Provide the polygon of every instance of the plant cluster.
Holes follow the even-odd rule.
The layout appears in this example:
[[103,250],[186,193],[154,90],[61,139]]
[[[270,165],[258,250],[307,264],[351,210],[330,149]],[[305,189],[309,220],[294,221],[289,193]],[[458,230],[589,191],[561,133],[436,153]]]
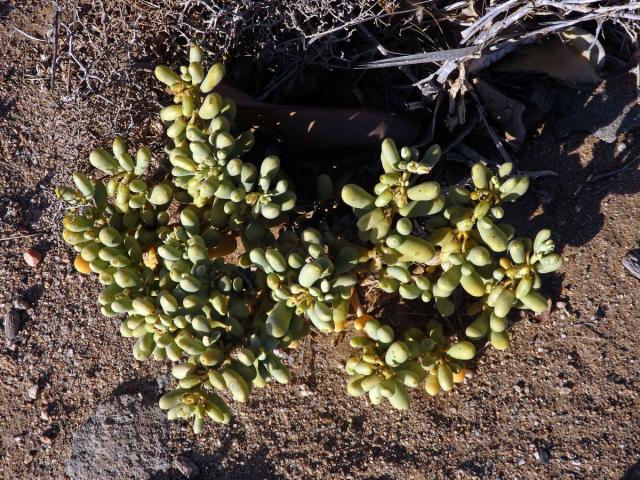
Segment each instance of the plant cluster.
[[[254,146],[253,134],[237,126],[235,103],[213,91],[225,73],[220,62],[205,71],[199,46],[190,48],[189,63],[177,73],[162,65],[154,72],[175,102],[159,112],[170,141],[166,148],[172,175],[152,185],[145,175],[153,158],[146,146],[132,154],[122,139],[117,137],[110,150],[94,149],[88,161],[104,175],[94,180],[79,172],[72,177],[76,188],[58,187],[55,194],[72,206],[64,220],[63,239],[76,250],[75,268],[82,274],[96,273],[103,288],[98,298],[103,316],[122,318],[120,333],[136,339],[132,349],[135,359],[171,360],[178,386],[159,399],[170,420],[192,418],[195,433],[200,431],[206,417],[225,424],[231,419],[227,400],[246,402],[253,388],[288,382],[291,373],[278,354],[282,349],[294,348],[312,327],[323,333],[340,332],[352,326],[359,333],[349,340],[354,353],[346,360],[347,392],[355,396],[366,394],[374,405],[386,399],[398,410],[409,406],[407,389],[423,385],[430,396],[450,389],[464,378],[465,366],[487,340],[496,350],[509,346],[507,314],[514,308],[544,311],[548,302],[540,292],[541,276],[562,267],[548,230],[541,230],[534,239],[516,237],[513,227],[503,222],[504,207],[527,191],[529,179],[512,175],[510,164],[505,164],[495,173],[480,163],[473,166],[470,185],[443,186],[427,178],[441,154],[435,145],[422,154],[415,147],[398,149],[391,139],[384,140],[380,157],[383,173],[371,192],[353,183],[342,187],[339,197],[353,210],[355,226],[352,232],[339,231],[326,223],[300,226],[290,220],[297,198],[276,156],[267,156],[258,166],[241,158]],[[359,308],[358,287],[366,280],[387,294],[434,305],[431,318],[405,325],[401,334]],[[338,203],[332,180],[325,174],[318,178],[318,199]],[[460,329],[449,320],[455,313]]]

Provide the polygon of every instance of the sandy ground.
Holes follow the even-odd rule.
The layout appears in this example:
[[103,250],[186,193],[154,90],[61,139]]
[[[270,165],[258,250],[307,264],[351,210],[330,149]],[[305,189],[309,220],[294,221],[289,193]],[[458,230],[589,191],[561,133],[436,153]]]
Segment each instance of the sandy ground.
[[[540,179],[524,201],[526,217],[513,220],[529,234],[546,225],[554,231],[567,266],[545,287],[556,303],[549,315],[524,317],[513,326],[513,347],[503,353],[490,350],[480,358],[470,380],[452,393],[432,399],[417,391],[410,411],[398,412],[346,396],[341,363],[349,349],[345,338],[311,337],[292,355],[294,383],[256,392],[249,404],[237,407],[235,420],[228,426],[209,425],[196,439],[185,425],[171,425],[173,452],[192,449],[205,478],[520,479],[620,479],[640,458],[640,352],[635,334],[640,331],[639,282],[624,272],[620,258],[640,240],[640,176],[637,166],[617,175],[588,182],[590,178],[640,154],[635,132],[620,133],[611,145],[588,133],[613,121],[620,112],[586,103],[590,95],[564,89],[553,119],[530,139],[517,156],[523,170],[555,169],[560,176]],[[168,365],[134,362],[129,341],[118,336],[117,322],[101,317],[95,301],[99,286],[72,271],[72,252],[59,239],[59,224],[64,211],[51,192],[55,185],[67,183],[72,171],[85,170],[90,149],[110,143],[112,135],[125,133],[158,149],[161,139],[149,114],[163,97],[145,72],[127,67],[127,38],[141,45],[153,45],[153,35],[136,30],[134,18],[153,18],[153,9],[132,6],[121,17],[116,16],[109,35],[77,33],[109,53],[114,74],[85,85],[77,80],[83,71],[77,64],[61,66],[50,90],[51,43],[29,38],[0,22],[0,306],[4,314],[19,297],[31,304],[14,348],[0,346],[0,477],[10,479],[62,479],[74,432],[99,403],[123,383],[154,378],[168,371]],[[46,39],[54,15],[49,1],[33,0],[0,5],[1,17],[35,38]],[[24,262],[21,253],[30,246],[44,253],[43,263],[33,269]],[[630,90],[625,78],[605,84],[612,98]],[[94,8],[81,9],[85,23],[100,17]],[[581,129],[567,128],[587,115],[595,122]],[[104,71],[104,57],[90,65],[94,72]],[[27,395],[33,384],[40,385],[35,401]]]

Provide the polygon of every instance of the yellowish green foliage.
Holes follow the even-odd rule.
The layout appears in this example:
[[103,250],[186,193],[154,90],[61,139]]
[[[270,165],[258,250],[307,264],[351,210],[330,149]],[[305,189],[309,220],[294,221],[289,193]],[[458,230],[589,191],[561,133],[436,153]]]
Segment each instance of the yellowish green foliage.
[[[353,183],[343,188],[339,195],[355,216],[354,232],[335,232],[330,225],[309,225],[301,231],[291,224],[289,214],[296,206],[296,195],[281,171],[278,156],[267,156],[258,166],[241,159],[253,146],[253,133],[237,128],[235,103],[214,92],[226,69],[220,63],[205,70],[199,46],[190,49],[189,63],[177,73],[162,65],[154,72],[174,101],[159,112],[170,141],[165,150],[172,170],[165,180],[151,183],[145,175],[153,160],[148,147],[131,152],[122,138],[116,138],[111,148],[91,151],[89,162],[101,173],[93,179],[79,172],[72,177],[76,188],[57,187],[57,196],[72,206],[64,220],[63,238],[78,252],[74,266],[82,274],[95,274],[103,287],[98,299],[104,316],[121,318],[120,334],[135,339],[133,354],[140,362],[149,358],[171,361],[178,388],[165,393],[159,403],[170,419],[193,419],[194,431],[199,432],[206,417],[227,424],[231,416],[227,401],[248,402],[252,390],[271,382],[286,383],[291,375],[277,353],[294,345],[313,328],[327,335],[354,326],[360,333],[349,341],[355,352],[346,362],[347,392],[355,396],[366,394],[374,405],[386,400],[398,410],[409,407],[408,389],[423,385],[429,395],[451,390],[463,378],[465,366],[487,340],[497,350],[509,347],[507,315],[514,309],[544,310],[548,302],[540,292],[542,275],[560,269],[563,259],[554,252],[549,230],[542,230],[532,239],[516,237],[513,227],[502,222],[505,205],[518,199],[528,188],[528,178],[512,175],[510,163],[502,165],[497,173],[478,163],[472,169],[472,183],[462,186],[443,186],[428,177],[441,153],[436,145],[421,154],[415,147],[398,149],[390,138],[382,142],[380,179],[371,192]],[[432,318],[419,317],[400,334],[371,316],[351,311],[358,286],[366,279],[389,294],[434,305]],[[336,197],[330,177],[318,177],[318,198],[329,203]],[[456,314],[456,323],[446,320]]]

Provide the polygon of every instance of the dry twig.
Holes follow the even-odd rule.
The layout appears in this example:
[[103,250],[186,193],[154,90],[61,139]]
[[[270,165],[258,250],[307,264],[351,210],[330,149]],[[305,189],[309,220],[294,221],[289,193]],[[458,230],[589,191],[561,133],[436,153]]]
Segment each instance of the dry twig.
[[0,18],[0,23],[1,23],[8,27],[12,29],[29,39],[39,42],[46,42],[46,40],[39,37],[37,37],[28,33],[14,25],[1,19]]
[[55,8],[53,21],[52,25],[53,45],[52,50],[51,71],[51,75],[50,88],[53,92],[54,87],[57,65],[58,34],[58,21],[60,13],[60,6],[57,0],[54,3]]

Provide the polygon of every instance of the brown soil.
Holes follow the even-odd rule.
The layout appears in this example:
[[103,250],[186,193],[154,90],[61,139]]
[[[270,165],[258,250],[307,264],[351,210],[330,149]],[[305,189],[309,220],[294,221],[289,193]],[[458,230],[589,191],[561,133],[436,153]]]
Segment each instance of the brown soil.
[[[640,174],[636,166],[614,176],[587,183],[589,176],[607,171],[640,154],[634,132],[619,135],[612,145],[570,128],[561,135],[561,122],[550,121],[518,154],[522,170],[554,169],[560,176],[540,179],[523,204],[530,219],[515,219],[526,234],[546,225],[554,231],[567,266],[545,287],[556,302],[549,315],[524,317],[513,326],[513,347],[503,353],[489,350],[481,356],[471,379],[452,393],[432,399],[417,391],[410,411],[399,412],[347,397],[341,363],[348,353],[346,338],[312,337],[292,354],[295,382],[255,392],[248,405],[235,406],[236,418],[229,426],[210,425],[196,439],[186,425],[172,424],[173,448],[176,454],[189,448],[205,473],[201,478],[387,478],[620,479],[640,458],[640,349],[634,336],[640,329],[639,282],[624,271],[620,258],[640,240]],[[50,1],[41,0],[0,2],[0,209],[0,305],[3,314],[19,296],[31,303],[14,348],[0,346],[0,472],[3,479],[61,479],[76,428],[121,384],[166,373],[168,365],[136,362],[130,354],[131,342],[118,336],[117,321],[102,318],[95,302],[99,286],[72,270],[72,251],[58,238],[64,207],[53,197],[53,186],[67,184],[73,171],[86,170],[89,150],[109,143],[116,133],[159,149],[162,139],[153,113],[163,96],[147,73],[126,64],[129,47],[140,58],[152,58],[157,36],[147,26],[161,23],[161,12],[150,6],[159,2],[92,2],[108,4],[102,12],[90,2],[78,1],[82,23],[71,27],[77,34],[76,53],[84,67],[65,59],[59,68],[51,91],[51,26],[54,16]],[[567,116],[582,116],[588,96],[568,88],[561,90]],[[37,268],[28,267],[21,255],[30,246],[44,253],[43,261]],[[606,103],[595,117],[591,132],[613,120],[620,111],[607,111]],[[40,387],[37,400],[31,400],[26,393],[36,382]],[[609,83],[612,89],[627,88],[623,78]],[[18,28],[41,41],[30,39],[10,26]]]

